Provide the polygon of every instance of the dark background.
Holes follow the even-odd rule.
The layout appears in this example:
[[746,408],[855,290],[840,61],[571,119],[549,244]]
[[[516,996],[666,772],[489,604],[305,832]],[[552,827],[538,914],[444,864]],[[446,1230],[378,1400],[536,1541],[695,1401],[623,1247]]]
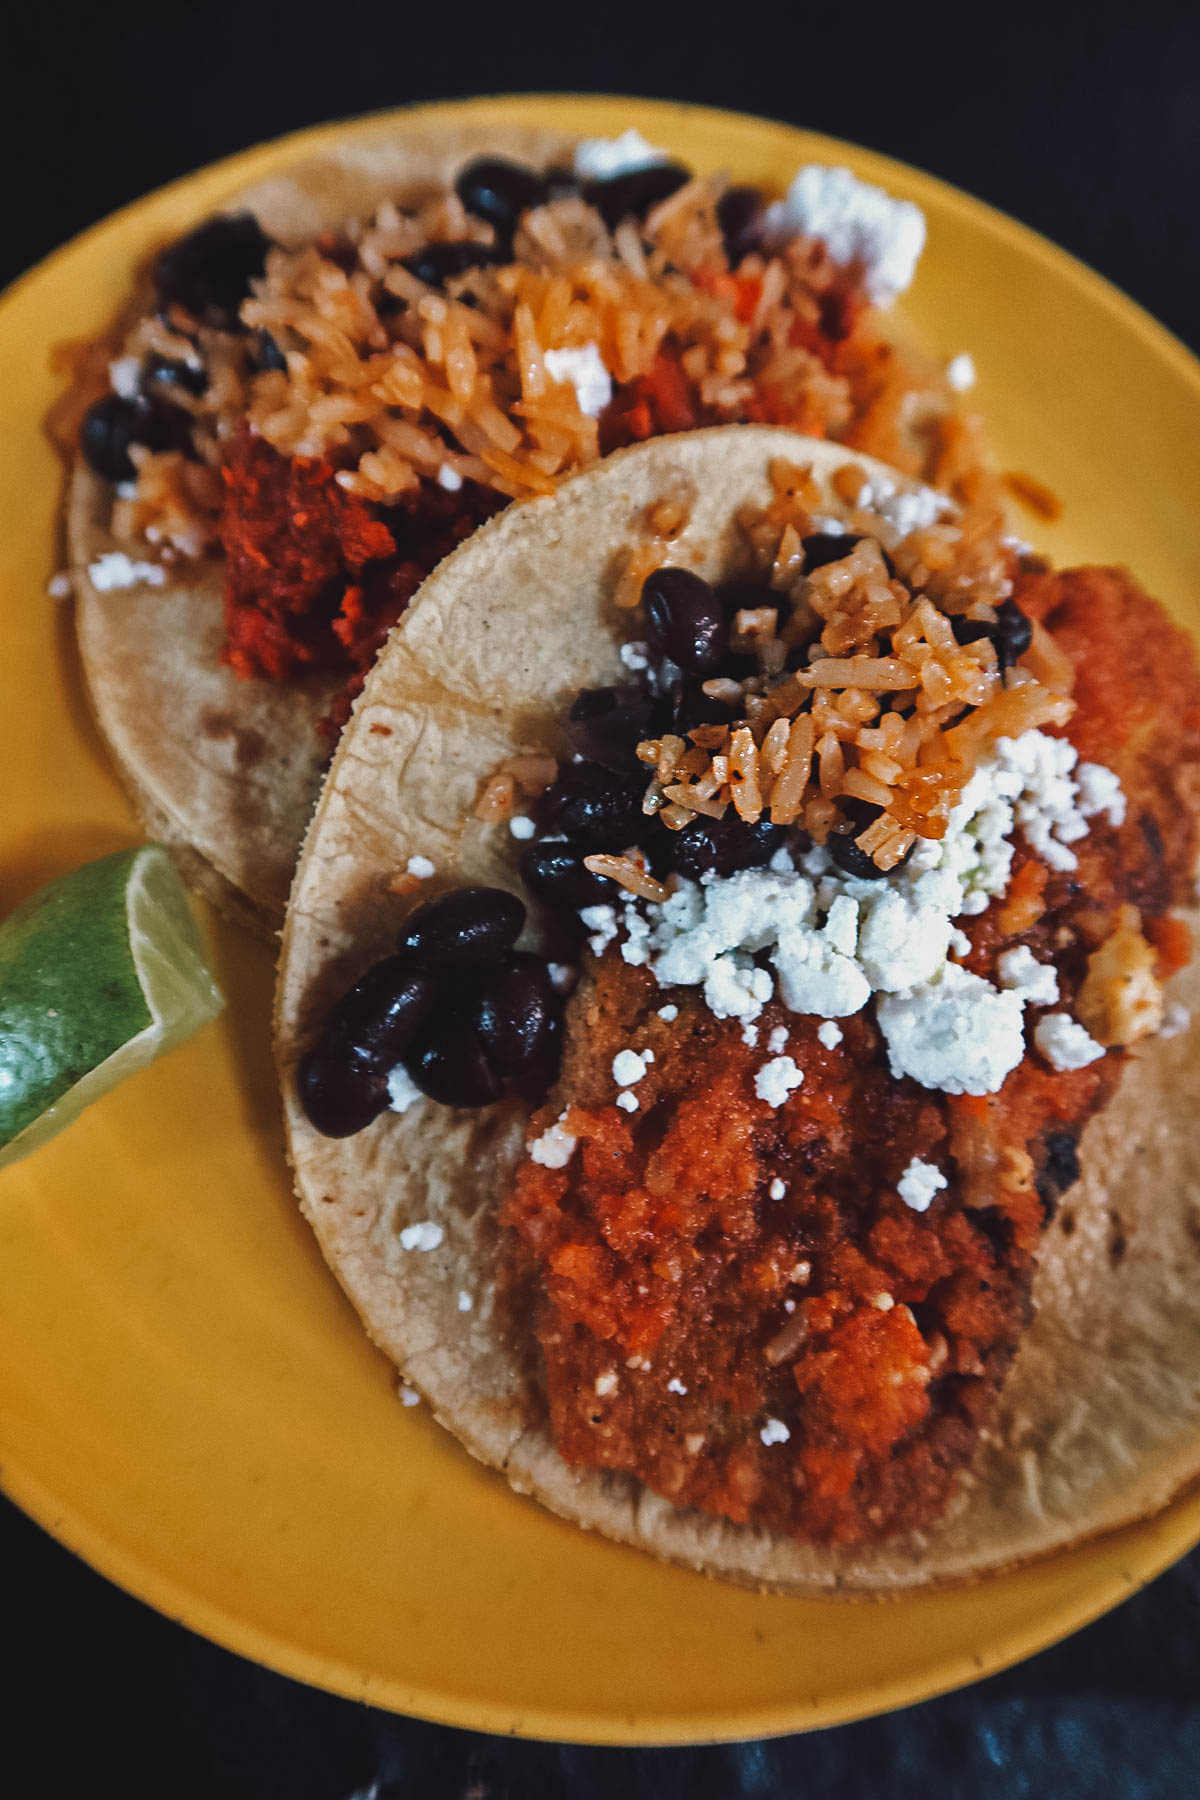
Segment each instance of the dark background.
[[[1193,4],[1009,4],[1000,9],[867,0],[688,9],[652,0],[474,6],[242,1],[28,7],[0,0],[0,283],[109,210],[198,165],[298,126],[412,100],[535,89],[642,93],[740,108],[837,134],[925,167],[1032,224],[1113,279],[1192,345],[1200,348],[1200,8]],[[0,1793],[72,1797],[105,1790],[181,1800],[600,1800],[710,1800],[736,1796],[953,1800],[987,1791],[990,1800],[1168,1800],[1200,1793],[1200,1553],[1067,1644],[963,1693],[889,1718],[755,1747],[629,1752],[516,1745],[388,1717],[300,1687],[205,1644],[109,1587],[0,1500],[0,1614],[11,1660],[0,1702]]]

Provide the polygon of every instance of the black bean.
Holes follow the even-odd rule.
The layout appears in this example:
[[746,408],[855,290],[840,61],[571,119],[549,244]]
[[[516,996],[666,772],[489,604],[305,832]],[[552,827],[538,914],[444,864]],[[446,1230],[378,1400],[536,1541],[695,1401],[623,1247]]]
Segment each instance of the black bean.
[[[831,833],[826,843],[835,865],[847,875],[866,880],[882,879],[886,873],[857,843],[853,834]],[[862,828],[857,825],[854,830],[860,833]]]
[[493,966],[511,949],[523,927],[527,911],[521,901],[507,890],[489,887],[470,887],[451,891],[418,907],[409,917],[398,939],[399,954],[412,967],[423,969],[481,969]]
[[440,989],[436,976],[414,966],[409,958],[396,954],[376,962],[336,1005],[326,1023],[321,1042],[336,1049],[339,1045],[384,1075],[399,1062],[433,1013]]
[[530,845],[521,855],[519,864],[522,877],[531,890],[554,907],[571,910],[611,902],[616,887],[609,878],[598,876],[584,866],[585,850],[559,842]]
[[272,334],[264,329],[255,333],[253,354],[252,358],[255,369],[261,372],[286,372],[287,368],[286,358]]
[[666,567],[653,571],[643,584],[641,595],[648,635],[655,646],[685,671],[701,675],[712,675],[719,669],[726,653],[728,629],[721,604],[714,590],[698,575],[686,569]]
[[407,1058],[405,1066],[415,1084],[428,1096],[441,1104],[462,1107],[479,1107],[497,1099],[502,1091],[502,1081],[488,1061],[478,1034],[468,1026],[450,1018],[430,1034],[424,1044]]
[[1032,639],[1032,622],[1021,610],[1014,599],[1009,597],[996,608],[997,622],[992,634],[1001,671],[1007,671],[1030,646]]
[[194,396],[203,395],[208,385],[208,374],[203,365],[197,366],[185,361],[170,358],[157,354],[151,354],[145,361],[142,372],[143,387],[149,385],[178,386]]
[[467,1017],[477,1034],[491,1068],[506,1079],[524,1071],[539,1059],[550,1024],[559,1004],[545,961],[535,955],[519,952],[512,955],[482,979]]
[[553,165],[544,172],[550,200],[577,197],[582,193],[583,182],[571,166]]
[[627,171],[604,180],[589,181],[584,187],[584,197],[601,215],[610,228],[614,228],[624,219],[631,216],[640,221],[656,206],[692,179],[691,172],[680,164],[662,162]]
[[363,1060],[336,1046],[330,1047],[323,1041],[302,1058],[297,1071],[297,1086],[302,1107],[311,1124],[324,1135],[337,1138],[349,1136],[363,1129],[387,1107],[388,1099],[385,1075]]
[[956,618],[951,621],[955,639],[961,646],[986,637],[991,639],[996,650],[998,666],[1002,673],[1012,666],[1029,647],[1032,640],[1032,623],[1010,596],[996,607],[996,618],[994,622]]
[[805,557],[805,572],[810,573],[816,569],[841,560],[850,554],[860,539],[859,535],[828,532],[811,533],[800,541]]
[[117,395],[109,395],[93,405],[84,417],[80,435],[81,450],[90,467],[105,480],[119,482],[134,479],[136,469],[129,455],[130,445],[137,444],[155,450],[191,450],[191,419],[180,409],[155,400],[129,400]]
[[506,263],[510,258],[507,246],[492,246],[466,241],[431,243],[420,251],[402,261],[402,266],[430,287],[441,287],[450,278],[464,273],[473,268]]
[[237,328],[240,305],[250,294],[252,280],[262,275],[271,242],[252,214],[244,213],[215,217],[161,253],[155,263],[154,278],[160,306],[180,305],[195,317],[211,325],[228,329]]
[[750,186],[731,186],[722,194],[716,209],[717,222],[722,234],[727,258],[731,268],[736,268],[743,258],[760,245],[766,205],[765,198],[760,189]]
[[698,725],[714,723],[727,724],[733,715],[728,704],[704,694],[702,682],[695,676],[685,675],[670,689],[670,711],[666,728],[677,735],[684,735]]
[[587,759],[617,773],[631,773],[639,767],[636,751],[638,743],[652,735],[651,726],[655,711],[655,698],[643,687],[630,684],[582,691],[572,706],[565,725],[565,731],[572,748]]
[[719,819],[701,818],[677,833],[666,833],[668,864],[679,874],[695,879],[710,871],[726,877],[742,869],[764,866],[784,839],[784,829],[763,818],[751,825],[732,812]]
[[469,164],[459,172],[455,182],[455,190],[466,211],[494,226],[499,238],[510,240],[522,213],[546,203],[551,192],[546,178],[523,165],[501,158],[481,158]]
[[638,842],[651,823],[641,809],[648,777],[622,777],[594,762],[569,763],[543,795],[539,810],[540,827],[545,836],[560,836],[591,850],[619,851]]

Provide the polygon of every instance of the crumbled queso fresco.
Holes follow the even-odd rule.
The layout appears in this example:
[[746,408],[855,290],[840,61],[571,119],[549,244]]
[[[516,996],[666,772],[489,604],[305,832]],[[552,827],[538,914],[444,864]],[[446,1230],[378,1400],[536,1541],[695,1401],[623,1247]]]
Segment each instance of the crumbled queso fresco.
[[586,180],[604,180],[668,160],[665,153],[653,146],[634,128],[630,128],[614,139],[585,139],[576,145],[573,160],[573,169],[576,176]]
[[947,1179],[937,1167],[917,1158],[912,1158],[897,1185],[897,1191],[903,1202],[916,1212],[926,1212],[936,1193],[947,1187]]
[[591,417],[598,417],[608,405],[612,397],[612,379],[595,342],[581,346],[545,351],[543,358],[547,373],[554,382],[567,383],[574,387],[581,412]]
[[798,170],[783,201],[768,210],[767,229],[789,234],[801,233],[822,238],[835,263],[861,265],[866,292],[877,304],[886,305],[910,286],[925,242],[926,225],[923,213],[913,202],[897,200],[882,190],[859,180],[847,168],[809,165]]
[[[855,1014],[873,997],[893,1074],[948,1093],[995,1093],[1024,1054],[1024,1008],[1053,1004],[1058,997],[1055,973],[1018,949],[1001,958],[998,987],[949,959],[964,944],[954,919],[977,914],[1008,887],[1016,829],[1052,867],[1070,871],[1078,862],[1071,845],[1088,833],[1088,819],[1102,813],[1115,825],[1124,819],[1124,796],[1111,770],[1082,763],[1069,742],[1032,731],[997,742],[967,784],[942,841],[920,840],[905,865],[880,880],[862,880],[837,871],[826,849],[813,848],[794,862],[789,851],[777,852],[768,867],[683,881],[661,905],[628,898],[620,906],[588,907],[580,913],[597,955],[617,937],[626,963],[649,968],[661,986],[699,986],[713,1015],[752,1023],[775,995],[792,1011],[831,1020]],[[1055,1067],[1077,1067],[1101,1051],[1067,1015],[1050,1015],[1033,1035],[1036,1046]],[[776,1107],[803,1078],[792,1058],[776,1056],[756,1072],[756,1091]]]

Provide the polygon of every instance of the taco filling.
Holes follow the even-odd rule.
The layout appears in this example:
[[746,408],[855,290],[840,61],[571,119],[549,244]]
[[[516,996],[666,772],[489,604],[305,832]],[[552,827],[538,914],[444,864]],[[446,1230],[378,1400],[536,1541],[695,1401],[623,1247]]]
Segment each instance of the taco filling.
[[508,1090],[543,1101],[497,1213],[506,1233],[502,1282],[518,1329],[537,1330],[541,1396],[560,1455],[576,1469],[624,1470],[676,1504],[806,1541],[861,1544],[927,1525],[941,1513],[987,1422],[1026,1324],[1038,1243],[1060,1193],[1076,1179],[1079,1131],[1114,1092],[1130,1047],[1165,1024],[1164,981],[1190,958],[1188,933],[1169,908],[1190,898],[1197,850],[1200,679],[1190,642],[1120,570],[1051,571],[1002,536],[998,519],[845,472],[839,515],[827,517],[805,468],[775,464],[770,503],[740,515],[740,552],[718,586],[655,551],[622,654],[629,682],[578,695],[563,725],[572,751],[556,768],[502,770],[483,794],[525,792],[511,824],[527,895],[548,917],[542,956],[514,949],[525,912],[513,893],[476,887],[428,900],[407,918],[395,953],[350,990],[298,1068],[299,1096],[316,1127],[337,1136],[418,1104],[483,1105]]
[[102,582],[162,580],[154,566],[221,554],[225,569],[224,663],[241,678],[283,681],[324,670],[345,682],[326,723],[336,733],[382,642],[427,572],[509,499],[551,492],[562,474],[636,440],[718,423],[759,420],[838,439],[963,496],[982,482],[977,424],[959,410],[962,357],[947,371],[891,341],[883,310],[911,280],[925,232],[920,212],[834,169],[806,167],[777,205],[757,190],[700,178],[631,134],[578,145],[572,165],[540,171],[490,156],[463,166],[452,186],[298,246],[274,245],[250,213],[216,217],[160,255],[154,269],[155,309],[134,327],[110,370],[111,391],[87,412],[80,443],[90,469],[117,488],[110,529],[126,563],[107,557]]

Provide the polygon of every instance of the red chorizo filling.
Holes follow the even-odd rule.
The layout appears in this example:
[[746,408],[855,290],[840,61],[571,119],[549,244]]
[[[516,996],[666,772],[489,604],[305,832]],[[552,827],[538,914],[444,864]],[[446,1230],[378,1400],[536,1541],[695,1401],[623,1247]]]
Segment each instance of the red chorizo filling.
[[[530,1136],[558,1127],[574,1150],[554,1166],[527,1157],[503,1205],[518,1280],[534,1289],[550,1420],[562,1455],[576,1466],[625,1470],[676,1503],[812,1540],[858,1543],[927,1523],[941,1512],[985,1422],[1027,1321],[1038,1237],[1060,1191],[1075,1178],[1075,1144],[1086,1119],[1112,1095],[1135,1027],[1124,1019],[1142,972],[1161,980],[1188,959],[1187,931],[1166,910],[1191,897],[1200,757],[1200,678],[1190,643],[1120,571],[1020,574],[1016,606],[1046,629],[1074,666],[1076,711],[1062,734],[1118,775],[1127,801],[1121,825],[1094,817],[1071,870],[1053,866],[1019,837],[1007,889],[975,918],[960,918],[971,947],[952,954],[974,973],[995,981],[998,955],[1022,945],[1056,972],[1060,1003],[1110,1048],[1084,1067],[1058,1068],[1031,1050],[992,1095],[942,1093],[892,1074],[872,1005],[838,1022],[838,1037],[772,1001],[756,1022],[762,1039],[782,1024],[805,1080],[776,1105],[764,1100],[754,1077],[763,1060],[734,1018],[717,1019],[692,987],[665,988],[611,944],[590,965],[568,1008],[562,1075]],[[650,1051],[631,1112],[614,1103],[613,1061],[631,1046]],[[922,1200],[901,1197],[913,1162],[938,1170],[945,1184]]]

